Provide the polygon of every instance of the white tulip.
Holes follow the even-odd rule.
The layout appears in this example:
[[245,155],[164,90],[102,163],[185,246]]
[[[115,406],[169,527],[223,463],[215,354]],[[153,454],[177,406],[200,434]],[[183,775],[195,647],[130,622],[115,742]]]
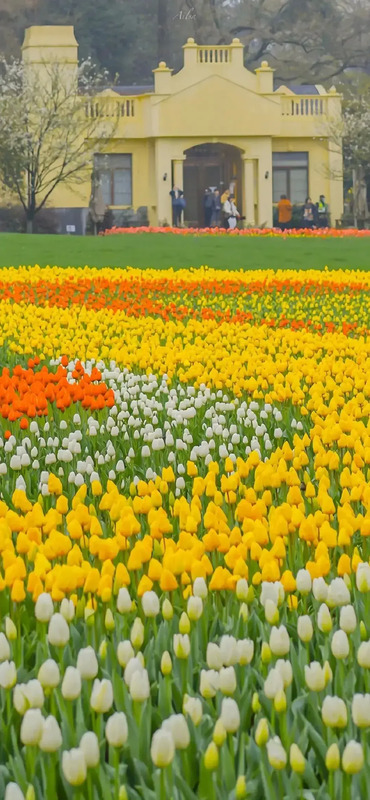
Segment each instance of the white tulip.
[[279,628],[273,627],[270,634],[269,644],[272,654],[278,656],[282,656],[286,655],[289,651],[290,647],[290,642],[289,635],[285,626],[281,625]]
[[72,600],[67,598],[63,598],[60,607],[60,612],[66,621],[69,622],[73,621],[75,614],[75,608],[74,604]]
[[132,601],[129,593],[126,587],[119,588],[117,599],[117,609],[121,614],[125,614],[130,612],[132,608]]
[[124,673],[124,681],[129,688],[133,674],[137,671],[143,670],[144,666],[143,659],[140,659],[138,655],[137,657],[130,659],[127,664]]
[[335,658],[340,659],[346,658],[349,654],[349,643],[347,635],[343,630],[338,630],[334,632],[331,643],[331,650]]
[[282,678],[284,686],[284,689],[288,687],[292,683],[293,679],[293,670],[290,661],[281,659],[278,659],[275,664],[275,668],[280,674]]
[[71,700],[75,700],[80,696],[82,687],[80,671],[76,668],[71,666],[68,666],[65,673],[62,684],[61,689],[62,695],[64,699]]
[[13,702],[17,712],[23,715],[28,708],[42,708],[44,701],[44,694],[42,686],[38,679],[32,679],[26,684],[20,684],[15,686],[13,694]]
[[49,623],[48,632],[48,640],[50,644],[59,647],[63,647],[68,643],[70,636],[70,632],[69,627],[66,621],[63,616],[59,613],[55,613],[51,618]]
[[343,578],[337,577],[331,581],[328,590],[327,599],[326,601],[329,608],[346,605],[350,603],[350,593],[348,588]]
[[355,610],[353,606],[349,604],[341,607],[340,614],[340,628],[348,634],[354,632],[357,626],[357,620]]
[[285,595],[284,589],[282,585],[279,581],[275,582],[271,582],[263,581],[261,585],[260,602],[264,607],[267,599],[271,599],[278,607],[283,603]]
[[312,585],[312,581],[310,573],[307,569],[300,569],[296,576],[296,585],[297,589],[301,594],[306,595],[311,591]]
[[134,621],[131,630],[130,635],[130,639],[133,646],[136,650],[140,649],[143,643],[144,639],[144,626],[140,618],[138,616]]
[[130,694],[133,700],[137,702],[143,702],[150,697],[150,686],[148,674],[146,669],[141,669],[134,672],[131,678],[129,688]]
[[329,727],[345,728],[347,724],[347,708],[343,700],[336,696],[330,696],[326,695],[324,699],[322,707],[322,718],[325,725]]
[[129,640],[125,640],[118,643],[117,649],[117,658],[119,663],[122,668],[126,667],[129,661],[134,658],[135,652]]
[[185,659],[189,656],[190,650],[190,640],[188,634],[182,634],[174,634],[173,639],[173,644],[175,656],[180,659]]
[[312,591],[314,596],[317,601],[321,603],[325,603],[327,598],[328,592],[328,586],[325,581],[323,577],[313,579],[312,587]]
[[219,673],[219,688],[223,694],[229,696],[233,695],[236,690],[237,686],[236,676],[234,667],[230,666],[221,669]]
[[283,677],[278,669],[274,668],[270,670],[264,683],[264,692],[266,697],[273,700],[278,693],[284,690],[284,686]]
[[91,731],[87,731],[82,735],[80,742],[79,747],[83,753],[86,765],[89,768],[93,768],[99,765],[100,759],[100,753],[99,742],[97,737],[95,733]]
[[225,729],[228,733],[235,733],[238,729],[240,725],[240,715],[238,707],[236,702],[231,698],[224,698],[222,701],[220,718],[223,725]]
[[8,640],[3,632],[0,632],[0,662],[4,661],[9,660],[10,656],[10,646]]
[[358,773],[363,768],[365,759],[363,749],[361,744],[351,739],[347,744],[342,755],[342,767],[344,772],[351,775]]
[[74,748],[69,751],[64,751],[62,757],[62,768],[65,779],[71,786],[79,786],[86,780],[87,774],[87,767],[84,754],[81,748]]
[[54,608],[52,599],[50,594],[43,592],[38,597],[34,609],[36,618],[38,621],[44,623],[49,622],[52,617],[54,612]]
[[220,649],[224,666],[231,666],[236,664],[238,660],[237,643],[235,637],[227,635],[223,635],[220,642]]
[[43,730],[44,719],[39,708],[35,709],[30,709],[26,711],[23,717],[21,726],[20,735],[21,740],[24,745],[37,745],[41,738]]
[[[370,669],[370,641],[365,641],[360,644],[357,653],[357,660],[359,665],[363,668]],[[0,669],[1,671],[1,666]]]
[[309,664],[305,666],[305,680],[307,685],[310,690],[318,692],[323,690],[326,685],[326,676],[324,667],[321,666],[319,662],[314,661]]
[[190,734],[186,720],[182,713],[172,715],[162,723],[162,729],[170,732],[172,736],[174,743],[176,749],[186,749],[190,743]]
[[25,797],[19,786],[15,782],[11,782],[7,784],[5,791],[5,795],[4,800],[25,800]]
[[205,579],[201,577],[197,577],[194,581],[193,586],[193,595],[202,599],[203,600],[207,598],[208,592],[207,585]]
[[55,752],[62,746],[62,734],[58,722],[54,716],[50,715],[44,720],[41,738],[39,742],[39,746],[42,751],[47,753]]
[[285,750],[282,745],[279,737],[275,736],[266,743],[267,753],[268,759],[270,766],[274,768],[279,770],[285,768],[287,761],[287,755]]
[[240,578],[237,582],[236,584],[235,591],[237,599],[243,602],[247,602],[248,596],[249,588],[247,580],[244,578]]
[[254,641],[251,639],[243,639],[237,641],[237,647],[238,661],[239,665],[246,665],[250,664],[253,658],[254,652]]
[[278,608],[273,599],[267,598],[264,607],[265,617],[267,622],[272,625],[276,624],[279,620],[279,613]]
[[364,593],[370,591],[370,565],[367,563],[360,563],[357,568],[356,575],[356,586],[359,591]]
[[145,616],[149,618],[153,618],[157,616],[160,610],[160,606],[159,599],[157,595],[154,591],[146,591],[143,595],[141,600],[142,604],[143,611]]
[[366,728],[370,726],[370,694],[355,694],[352,701],[352,717],[354,724],[361,728]]
[[203,603],[201,597],[189,596],[187,604],[187,613],[191,621],[197,621],[201,616],[203,612]]
[[94,649],[92,646],[88,646],[79,650],[77,658],[77,668],[82,678],[89,680],[94,679],[98,673],[99,667],[96,654]]
[[14,661],[5,661],[0,664],[0,687],[4,689],[8,689],[12,688],[16,684],[17,678],[17,673]]
[[128,728],[126,716],[124,712],[116,712],[109,717],[106,724],[105,733],[106,738],[109,744],[114,747],[122,747],[126,743],[128,736]]
[[311,619],[309,615],[305,615],[298,617],[297,626],[297,632],[299,637],[302,642],[306,643],[310,642],[313,636],[313,627]]
[[17,639],[18,635],[17,629],[12,619],[8,616],[5,619],[5,628],[6,638],[11,641],[13,641]]
[[223,660],[221,651],[218,645],[214,643],[209,642],[207,646],[206,657],[207,666],[212,669],[220,670],[223,665]]
[[111,681],[107,679],[99,680],[95,679],[90,699],[90,705],[93,710],[100,713],[104,713],[110,710],[110,709],[113,704],[113,689]]
[[40,667],[38,674],[38,679],[40,682],[44,689],[48,689],[55,688],[59,685],[60,681],[60,673],[58,664],[52,659],[47,659]]
[[152,738],[151,747],[151,758],[156,767],[163,768],[169,765],[173,761],[175,754],[175,745],[171,733],[167,730],[160,729],[155,732]]
[[330,613],[328,607],[325,603],[322,603],[318,611],[317,618],[317,624],[320,631],[326,633],[330,632],[332,628],[332,621]]
[[204,698],[209,699],[214,697],[216,693],[219,688],[219,673],[215,670],[201,670],[200,679],[200,693]]
[[202,701],[198,698],[193,698],[186,694],[184,697],[183,706],[183,712],[187,714],[191,719],[194,725],[197,726],[200,722],[202,718],[203,714]]

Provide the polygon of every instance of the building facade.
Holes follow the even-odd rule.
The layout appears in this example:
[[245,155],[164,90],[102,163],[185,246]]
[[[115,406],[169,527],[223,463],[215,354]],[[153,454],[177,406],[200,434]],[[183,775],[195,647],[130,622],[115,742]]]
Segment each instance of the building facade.
[[[184,67],[176,74],[162,61],[154,71],[153,86],[116,86],[86,101],[86,113],[105,119],[116,118],[114,129],[95,156],[92,165],[99,176],[104,203],[112,210],[116,224],[171,224],[172,214],[170,191],[174,184],[185,191],[185,224],[198,226],[204,223],[202,201],[205,187],[234,188],[238,210],[244,218],[244,225],[272,226],[273,208],[281,194],[287,194],[293,204],[302,205],[308,195],[315,203],[323,193],[329,204],[333,225],[343,214],[342,155],[338,134],[341,115],[341,99],[334,87],[327,92],[320,86],[284,86],[274,89],[273,71],[265,60],[253,74],[243,64],[243,46],[237,38],[228,46],[202,46],[189,39],[183,47]],[[77,68],[78,47],[72,26],[35,26],[27,29],[23,49],[23,58],[30,65],[38,64],[40,69],[51,58]],[[86,184],[75,187],[60,185],[50,197],[49,205],[56,210],[62,231],[84,232],[91,193],[91,181],[87,179]]]

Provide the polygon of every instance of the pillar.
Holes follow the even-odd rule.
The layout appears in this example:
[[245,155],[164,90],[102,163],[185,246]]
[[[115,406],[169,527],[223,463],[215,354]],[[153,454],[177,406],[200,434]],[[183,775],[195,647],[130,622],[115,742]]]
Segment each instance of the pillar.
[[273,77],[274,69],[270,68],[267,61],[262,61],[261,67],[256,69],[255,71],[257,78],[258,91],[262,94],[269,94],[273,93]]
[[77,90],[78,50],[78,44],[74,35],[73,26],[55,25],[57,26],[32,26],[26,29],[22,50],[22,59],[29,78],[33,75],[36,82],[44,84],[51,92],[52,84],[58,71],[59,81],[65,82],[68,93]]
[[154,78],[154,90],[156,94],[170,94],[172,85],[171,82],[172,73],[172,69],[168,68],[165,61],[161,61],[156,69],[153,70]]
[[178,187],[179,189],[183,190],[183,163],[185,159],[185,155],[181,157],[172,160],[172,165],[173,185]]
[[246,217],[244,226],[255,226],[254,192],[254,162],[250,158],[242,157],[243,163],[243,213]]
[[155,179],[156,183],[157,211],[157,224],[172,224],[172,208],[171,197],[169,193],[172,188],[171,181],[171,163],[170,156],[168,152],[168,147],[165,141],[157,140],[155,143]]
[[257,169],[258,175],[257,181],[258,187],[258,224],[268,228],[272,227],[273,217],[273,213],[272,202],[273,198],[272,189],[272,143],[270,137],[261,138],[259,142],[258,165]]

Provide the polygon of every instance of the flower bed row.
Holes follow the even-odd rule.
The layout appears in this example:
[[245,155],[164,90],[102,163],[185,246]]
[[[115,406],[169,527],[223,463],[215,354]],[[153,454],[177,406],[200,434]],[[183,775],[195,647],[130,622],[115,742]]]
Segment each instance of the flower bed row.
[[0,288],[0,425],[0,796],[8,800],[140,800],[220,800],[304,798],[323,800],[366,798],[369,780],[370,680],[370,341],[367,333],[369,278],[364,272],[260,272],[251,274],[211,271],[59,270],[2,270]]
[[150,233],[169,233],[181,235],[210,235],[215,236],[219,235],[240,236],[284,237],[303,238],[309,237],[322,238],[339,238],[350,237],[365,238],[370,235],[370,230],[353,228],[289,228],[282,230],[279,228],[242,228],[226,229],[222,227],[195,228],[189,227],[157,226],[140,226],[136,227],[113,227],[98,234],[103,236],[121,234]]

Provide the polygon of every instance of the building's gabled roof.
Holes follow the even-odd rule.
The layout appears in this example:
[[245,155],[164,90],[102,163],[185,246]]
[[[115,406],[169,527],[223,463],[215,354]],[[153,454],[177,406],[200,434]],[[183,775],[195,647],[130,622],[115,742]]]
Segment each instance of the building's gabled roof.
[[285,91],[290,94],[297,95],[316,95],[320,94],[320,86],[311,84],[281,84],[274,89],[280,94]]
[[124,95],[138,95],[150,93],[154,93],[154,84],[150,85],[138,85],[128,86],[120,85],[112,87],[117,94]]
[[303,94],[306,95],[312,95],[319,94],[318,89],[316,85],[306,84],[308,85],[302,85],[290,84],[289,87],[294,93],[294,94],[299,95]]

